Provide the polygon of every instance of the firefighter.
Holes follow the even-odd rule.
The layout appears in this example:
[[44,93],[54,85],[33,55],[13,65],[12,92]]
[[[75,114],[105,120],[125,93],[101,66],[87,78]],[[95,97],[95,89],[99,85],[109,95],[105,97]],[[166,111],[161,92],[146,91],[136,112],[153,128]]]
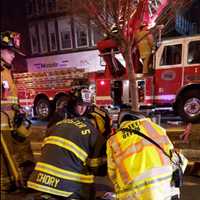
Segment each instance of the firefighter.
[[55,112],[52,117],[51,117],[47,126],[48,128],[57,122],[65,118],[71,118],[86,115],[90,109],[90,105],[91,107],[93,103],[92,101],[93,97],[92,93],[88,88],[87,86],[81,86],[79,87],[73,88],[72,90],[62,103],[57,107]]
[[148,25],[146,24],[142,24],[137,32],[136,31],[135,37],[137,45],[139,50],[140,58],[142,59],[143,65],[143,69],[142,73],[145,74],[149,72],[149,61],[152,54],[153,42],[153,37],[149,30],[148,29]]
[[184,157],[176,152],[175,152],[172,144],[166,134],[166,132],[163,128],[152,122],[149,118],[145,118],[142,114],[131,111],[125,111],[119,114],[119,128],[114,135],[107,140],[107,154],[108,174],[110,179],[114,185],[116,196],[116,200],[158,200],[175,200],[179,199],[179,188],[182,184],[182,176],[188,160],[182,158]]
[[96,106],[93,111],[87,113],[87,117],[81,116],[83,117],[65,118],[49,128],[47,136],[44,140],[42,147],[42,153],[40,161],[36,163],[36,166],[28,182],[28,187],[42,192],[41,199],[71,199],[77,199],[86,200],[95,199],[94,180],[94,176],[97,175],[105,176],[107,172],[106,167],[106,137],[110,132],[110,126],[106,126],[109,122],[109,118],[104,110],[98,109]]
[[25,55],[19,50],[20,44],[20,34],[15,32],[8,31],[4,32],[1,32],[0,38],[1,42],[1,191],[9,191],[25,185],[26,180],[31,172],[34,165],[34,161],[32,152],[30,146],[30,141],[26,138],[29,134],[28,127],[23,124],[26,120],[24,116],[19,111],[18,101],[17,94],[17,90],[13,80],[11,72],[12,66],[12,62],[15,56],[15,52],[21,55]]

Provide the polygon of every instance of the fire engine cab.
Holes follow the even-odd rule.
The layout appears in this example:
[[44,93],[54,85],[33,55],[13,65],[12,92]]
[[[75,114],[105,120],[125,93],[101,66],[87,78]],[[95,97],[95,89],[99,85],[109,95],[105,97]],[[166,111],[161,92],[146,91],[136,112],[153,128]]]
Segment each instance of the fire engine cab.
[[[146,107],[153,106],[157,108],[160,107],[166,107],[173,106],[173,108],[185,121],[195,122],[200,120],[200,34],[195,36],[174,38],[170,39],[166,39],[160,42],[153,56],[152,62],[153,69],[151,73],[147,74],[136,73],[139,101],[140,107]],[[111,96],[113,100],[112,104],[117,105],[130,104],[130,95],[129,82],[127,79],[127,75],[116,79],[110,78],[101,79],[97,81],[97,104],[101,104],[101,100]],[[116,60],[113,62],[109,62],[105,63],[113,66],[117,63],[122,65],[125,63],[119,54],[110,54],[110,60]],[[101,48],[109,49],[108,48],[106,41],[102,39],[101,44]],[[102,57],[107,56],[107,57],[104,61],[108,60],[108,55],[102,55]],[[101,91],[106,91],[103,95]]]

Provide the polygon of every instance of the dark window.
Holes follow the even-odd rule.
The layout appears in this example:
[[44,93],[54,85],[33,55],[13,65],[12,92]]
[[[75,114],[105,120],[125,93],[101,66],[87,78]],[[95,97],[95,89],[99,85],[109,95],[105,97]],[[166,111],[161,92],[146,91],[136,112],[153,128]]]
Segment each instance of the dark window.
[[46,2],[45,0],[37,0],[38,12],[40,14],[44,13],[45,11],[46,5],[45,1]]
[[77,21],[79,20],[77,18],[75,25],[76,42],[76,47],[87,47],[88,45],[88,28],[87,24],[81,22],[81,20]]
[[188,64],[191,64],[200,63],[200,41],[193,41],[189,43],[188,48],[188,57],[187,61],[188,59]]
[[60,18],[62,19],[58,19],[58,27],[59,35],[60,49],[62,50],[72,48],[71,28],[71,23],[69,22],[71,22],[69,18]]
[[48,24],[49,40],[50,46],[50,50],[52,51],[56,51],[57,49],[57,38],[55,25],[55,21],[49,21]]
[[92,45],[96,45],[97,42],[101,40],[103,36],[101,30],[100,32],[99,28],[94,24],[91,25],[92,31],[91,29],[92,33],[91,31],[92,39]]
[[165,65],[172,65],[181,64],[182,50],[182,45],[180,44],[176,44],[178,45],[173,45],[165,46],[163,52],[161,59],[160,65],[162,66]]
[[61,32],[61,39],[62,49],[69,48],[71,48],[71,40],[70,33],[71,35],[70,31],[65,31]]
[[51,33],[50,35],[51,43],[52,47],[51,45],[52,49],[56,49],[56,37],[54,33]]
[[48,5],[47,3],[48,7],[48,11],[51,12],[56,10],[56,0],[49,0],[47,1]]

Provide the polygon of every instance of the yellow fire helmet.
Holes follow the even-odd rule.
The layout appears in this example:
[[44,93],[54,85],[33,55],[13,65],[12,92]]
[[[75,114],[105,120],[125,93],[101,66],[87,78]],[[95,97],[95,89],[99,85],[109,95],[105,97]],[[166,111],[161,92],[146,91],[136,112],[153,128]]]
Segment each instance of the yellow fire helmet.
[[105,110],[101,108],[99,108],[95,106],[93,106],[91,110],[87,115],[87,116],[99,131],[103,136],[107,138],[107,136],[108,138],[111,132],[110,119],[110,118],[106,110]]
[[21,38],[21,34],[17,32],[7,31],[3,32],[1,32],[0,35],[1,48],[6,48],[11,50],[23,56],[25,56],[25,54],[21,51],[20,46]]

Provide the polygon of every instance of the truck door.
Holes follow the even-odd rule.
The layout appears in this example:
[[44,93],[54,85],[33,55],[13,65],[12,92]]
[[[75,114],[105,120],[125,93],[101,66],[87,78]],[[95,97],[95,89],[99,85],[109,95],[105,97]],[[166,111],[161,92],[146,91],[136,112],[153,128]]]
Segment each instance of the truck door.
[[183,84],[185,85],[189,83],[198,82],[200,81],[200,36],[197,40],[196,38],[190,40],[186,42],[185,50],[187,53],[187,55],[185,61],[186,62],[184,65],[184,80]]
[[175,98],[177,90],[181,87],[183,74],[183,59],[184,55],[183,50],[183,46],[182,42],[177,42],[176,41],[169,43],[165,43],[161,45],[156,54],[156,63],[155,76],[154,99],[154,103],[158,105],[167,105],[172,103]]

